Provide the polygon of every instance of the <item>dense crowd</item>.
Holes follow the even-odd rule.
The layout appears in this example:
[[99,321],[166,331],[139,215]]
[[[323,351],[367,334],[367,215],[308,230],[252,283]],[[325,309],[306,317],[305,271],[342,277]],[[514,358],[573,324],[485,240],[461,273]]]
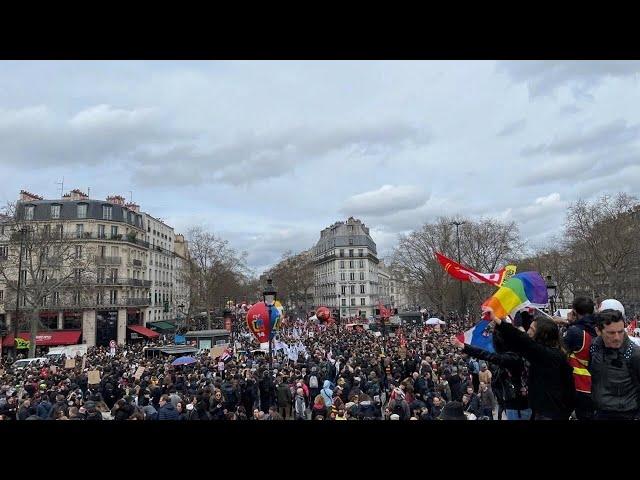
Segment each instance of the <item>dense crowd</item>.
[[[637,418],[640,395],[640,350],[625,334],[623,313],[608,309],[595,313],[592,301],[578,298],[568,323],[522,312],[511,322],[492,317],[494,353],[461,343],[453,336],[473,326],[478,319],[449,316],[442,327],[426,327],[421,324],[404,325],[399,330],[346,329],[344,324],[319,324],[313,320],[288,318],[275,340],[273,358],[258,350],[258,344],[241,318],[235,322],[232,339],[233,355],[225,362],[210,356],[208,350],[197,354],[192,365],[172,366],[173,356],[145,357],[144,344],[119,346],[113,356],[107,348],[92,347],[84,358],[77,357],[73,368],[65,368],[65,358],[15,372],[5,359],[0,366],[0,415],[2,420],[249,420],[466,420],[517,419],[630,418]],[[577,376],[586,371],[589,377],[588,393]],[[608,337],[611,325],[618,327],[621,320],[624,330]],[[589,335],[587,356],[583,352],[585,339],[576,329]],[[97,371],[99,380],[88,378]]]

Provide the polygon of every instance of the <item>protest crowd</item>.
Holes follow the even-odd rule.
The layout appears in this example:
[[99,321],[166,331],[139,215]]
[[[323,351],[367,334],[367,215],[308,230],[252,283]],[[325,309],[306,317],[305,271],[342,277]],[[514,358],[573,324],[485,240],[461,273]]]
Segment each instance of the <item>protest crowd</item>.
[[[640,348],[631,340],[638,334],[627,327],[633,320],[624,318],[624,308],[614,300],[607,300],[597,307],[591,298],[576,298],[568,319],[553,318],[523,310],[510,321],[498,317],[490,309],[487,313],[491,320],[483,336],[489,338],[494,348],[484,349],[462,342],[459,334],[477,325],[477,319],[449,315],[441,328],[409,323],[392,333],[382,325],[382,329],[360,327],[348,329],[336,322],[321,323],[314,319],[286,318],[274,340],[272,363],[265,352],[257,351],[258,344],[240,315],[234,324],[232,343],[223,365],[206,350],[195,356],[195,364],[172,366],[173,357],[145,358],[143,344],[118,346],[113,356],[108,348],[92,347],[71,366],[66,358],[14,372],[7,359],[0,366],[0,419],[5,420],[138,420],[153,421],[278,420],[365,421],[388,420],[552,420],[633,419],[639,417],[640,387]],[[166,337],[147,346],[172,343],[172,338]]]

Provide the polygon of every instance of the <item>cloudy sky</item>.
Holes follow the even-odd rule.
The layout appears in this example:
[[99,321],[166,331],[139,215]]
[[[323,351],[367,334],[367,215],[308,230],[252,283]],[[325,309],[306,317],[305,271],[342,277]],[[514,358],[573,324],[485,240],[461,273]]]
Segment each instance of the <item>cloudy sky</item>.
[[191,225],[202,225],[229,240],[234,248],[247,251],[249,264],[258,274],[288,249],[299,251],[315,244],[323,227],[352,215],[369,225],[381,256],[389,253],[399,235],[441,215],[491,216],[520,222],[522,236],[535,246],[561,228],[566,205],[578,198],[594,198],[608,192],[640,193],[640,92],[638,80],[640,62],[345,61],[137,62],[5,62],[0,62],[0,203],[16,199],[20,188],[51,198],[59,198],[58,182],[64,177],[65,190],[90,188],[92,198],[121,194],[184,233]]

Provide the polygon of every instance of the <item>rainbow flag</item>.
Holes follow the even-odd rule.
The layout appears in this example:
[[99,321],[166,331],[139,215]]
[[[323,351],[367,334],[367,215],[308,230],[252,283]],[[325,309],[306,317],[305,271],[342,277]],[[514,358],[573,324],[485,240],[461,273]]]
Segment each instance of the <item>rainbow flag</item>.
[[498,318],[504,318],[508,315],[520,309],[529,305],[537,305],[542,306],[547,304],[548,300],[548,296],[545,282],[541,275],[537,272],[525,272],[514,275],[505,281],[499,289],[489,298],[484,302],[482,306],[492,308]]

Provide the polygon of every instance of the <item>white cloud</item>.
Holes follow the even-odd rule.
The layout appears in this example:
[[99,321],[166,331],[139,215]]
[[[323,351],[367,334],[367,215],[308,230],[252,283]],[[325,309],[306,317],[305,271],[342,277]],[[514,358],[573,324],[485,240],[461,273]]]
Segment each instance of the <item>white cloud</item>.
[[428,198],[428,193],[419,187],[408,185],[384,185],[378,189],[358,194],[352,196],[347,199],[341,211],[348,215],[387,215],[404,210],[412,210],[425,204]]

